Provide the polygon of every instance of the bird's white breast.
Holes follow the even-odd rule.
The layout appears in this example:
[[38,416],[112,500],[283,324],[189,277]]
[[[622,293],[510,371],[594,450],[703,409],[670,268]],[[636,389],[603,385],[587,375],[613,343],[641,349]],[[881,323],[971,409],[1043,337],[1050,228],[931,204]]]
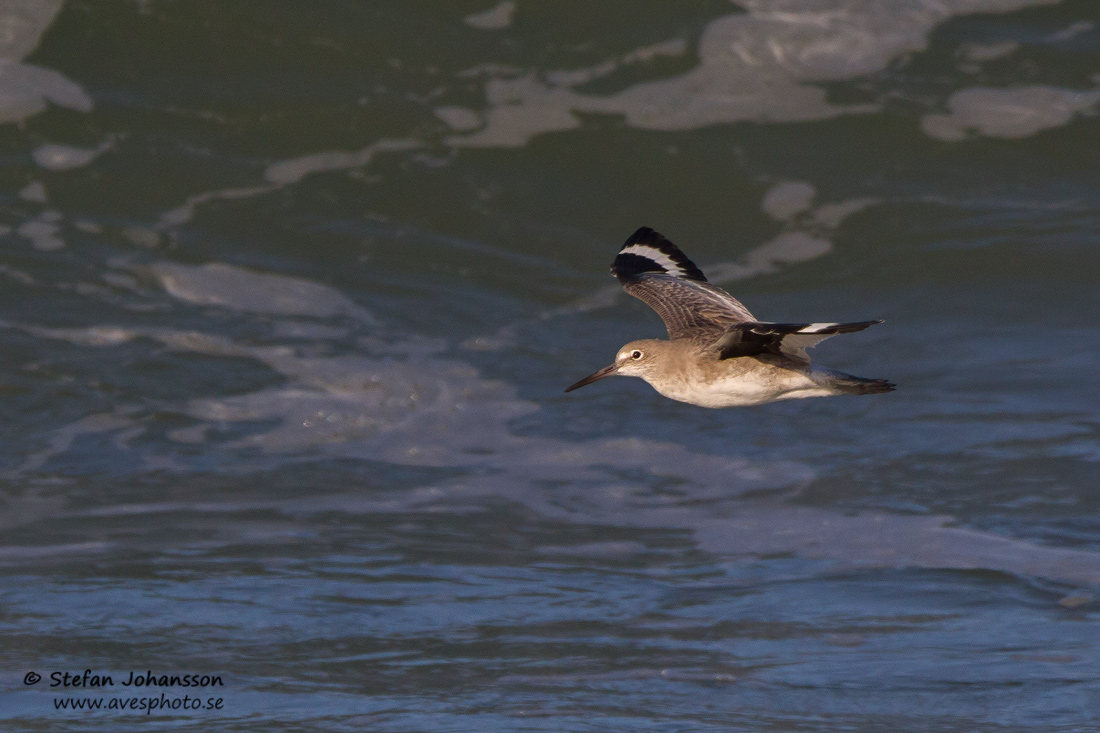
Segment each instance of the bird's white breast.
[[757,405],[779,400],[826,396],[833,393],[800,372],[781,368],[755,361],[738,359],[727,363],[730,367],[723,373],[704,373],[694,372],[680,373],[668,379],[645,378],[660,394],[672,399],[709,408],[718,408]]

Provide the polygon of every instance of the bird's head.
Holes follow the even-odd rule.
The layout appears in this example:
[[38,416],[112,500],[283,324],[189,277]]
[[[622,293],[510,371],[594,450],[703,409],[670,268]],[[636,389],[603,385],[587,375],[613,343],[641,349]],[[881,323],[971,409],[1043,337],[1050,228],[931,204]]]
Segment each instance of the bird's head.
[[651,339],[634,341],[627,344],[620,348],[612,364],[584,378],[567,388],[566,392],[582,387],[604,378],[615,375],[640,377],[645,379],[658,362],[667,347],[669,342]]

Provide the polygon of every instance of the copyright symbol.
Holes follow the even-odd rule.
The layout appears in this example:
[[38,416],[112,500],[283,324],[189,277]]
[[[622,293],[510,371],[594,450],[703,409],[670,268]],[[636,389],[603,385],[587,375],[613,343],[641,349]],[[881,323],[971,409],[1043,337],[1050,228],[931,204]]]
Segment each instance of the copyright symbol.
[[34,671],[30,671],[25,675],[24,680],[24,684],[29,686],[35,684],[41,680],[41,676]]

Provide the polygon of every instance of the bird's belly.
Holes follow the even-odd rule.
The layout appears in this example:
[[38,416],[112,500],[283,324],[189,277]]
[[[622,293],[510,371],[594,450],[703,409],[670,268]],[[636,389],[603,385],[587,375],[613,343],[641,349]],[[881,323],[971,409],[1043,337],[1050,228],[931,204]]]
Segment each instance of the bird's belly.
[[774,367],[769,369],[752,369],[720,378],[687,380],[676,383],[653,385],[661,394],[672,399],[708,408],[720,408],[757,405],[779,400],[826,396],[832,393],[799,372]]

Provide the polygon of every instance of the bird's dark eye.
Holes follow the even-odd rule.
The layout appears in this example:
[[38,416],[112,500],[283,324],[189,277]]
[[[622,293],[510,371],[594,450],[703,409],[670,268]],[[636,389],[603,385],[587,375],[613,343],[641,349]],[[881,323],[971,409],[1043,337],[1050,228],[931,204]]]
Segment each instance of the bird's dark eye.
[[632,359],[637,360],[642,358],[643,354],[640,350],[633,350],[630,355]]

